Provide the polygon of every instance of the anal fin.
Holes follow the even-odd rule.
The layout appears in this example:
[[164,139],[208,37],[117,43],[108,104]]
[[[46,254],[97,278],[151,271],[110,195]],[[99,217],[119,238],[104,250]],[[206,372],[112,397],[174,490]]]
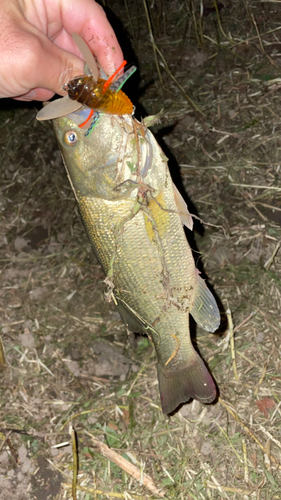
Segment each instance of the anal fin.
[[204,329],[208,331],[212,332],[216,331],[220,324],[220,313],[215,299],[213,295],[207,286],[205,282],[200,276],[200,272],[196,268],[196,284],[194,288],[194,295],[192,307],[190,313],[198,325]]

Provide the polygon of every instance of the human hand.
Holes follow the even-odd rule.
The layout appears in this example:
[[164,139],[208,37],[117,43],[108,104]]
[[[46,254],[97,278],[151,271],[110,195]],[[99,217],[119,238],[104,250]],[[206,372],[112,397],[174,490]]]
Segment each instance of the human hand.
[[72,33],[77,33],[85,40],[107,74],[113,73],[120,65],[123,59],[122,52],[114,32],[106,17],[102,7],[93,0],[0,0],[0,97],[10,97],[21,100],[49,100],[55,93],[65,95],[62,85],[74,77],[84,73],[84,61],[79,58],[80,53],[72,38]]

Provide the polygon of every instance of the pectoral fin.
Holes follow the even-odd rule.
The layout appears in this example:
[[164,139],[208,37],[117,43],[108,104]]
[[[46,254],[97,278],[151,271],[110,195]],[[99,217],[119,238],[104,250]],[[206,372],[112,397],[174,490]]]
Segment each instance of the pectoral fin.
[[200,276],[198,271],[196,268],[196,284],[194,290],[194,295],[193,304],[190,312],[197,324],[204,329],[208,331],[213,332],[219,327],[220,321],[220,314],[215,299],[213,295],[208,288],[204,280]]
[[147,334],[144,324],[141,321],[126,305],[119,300],[118,299],[117,309],[122,319],[125,324],[131,331],[132,332],[142,334]]
[[164,414],[168,414],[172,412],[182,403],[187,402],[190,398],[195,399],[205,404],[214,401],[216,394],[216,388],[213,380],[203,361],[195,351],[191,361],[187,363],[185,368],[179,367],[179,369],[173,373],[169,372],[167,367],[162,367],[158,364],[157,369],[162,409]]
[[141,334],[148,335],[148,336],[153,335],[157,337],[158,335],[154,328],[146,321],[135,311],[124,301],[119,297],[115,295],[115,300],[117,305],[117,309],[122,319],[125,324],[132,332]]

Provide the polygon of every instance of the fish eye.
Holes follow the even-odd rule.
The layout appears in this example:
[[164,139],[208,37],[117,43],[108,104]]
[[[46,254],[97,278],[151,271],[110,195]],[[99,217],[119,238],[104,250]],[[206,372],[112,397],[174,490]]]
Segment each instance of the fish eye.
[[73,146],[77,143],[78,139],[78,136],[76,132],[71,130],[65,133],[64,138],[65,143],[69,146]]

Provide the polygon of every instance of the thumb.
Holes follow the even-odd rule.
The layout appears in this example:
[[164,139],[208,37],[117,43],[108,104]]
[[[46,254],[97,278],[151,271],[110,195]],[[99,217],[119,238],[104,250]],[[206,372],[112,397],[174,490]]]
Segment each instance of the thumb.
[[39,49],[33,57],[37,58],[34,66],[36,69],[32,76],[33,82],[33,86],[30,81],[30,89],[39,87],[64,96],[66,93],[63,89],[63,85],[76,76],[84,74],[84,61],[77,56],[59,47],[49,40],[48,38],[44,37],[43,44],[39,43]]
[[84,73],[84,61],[75,55],[57,46],[43,35],[37,36],[30,34],[25,40],[24,49],[24,54],[21,54],[16,76],[19,83],[20,81],[18,92],[14,94],[18,99],[27,100],[31,99],[44,100],[49,99],[56,93],[60,95],[65,95],[66,93],[63,89],[63,85],[73,78]]

